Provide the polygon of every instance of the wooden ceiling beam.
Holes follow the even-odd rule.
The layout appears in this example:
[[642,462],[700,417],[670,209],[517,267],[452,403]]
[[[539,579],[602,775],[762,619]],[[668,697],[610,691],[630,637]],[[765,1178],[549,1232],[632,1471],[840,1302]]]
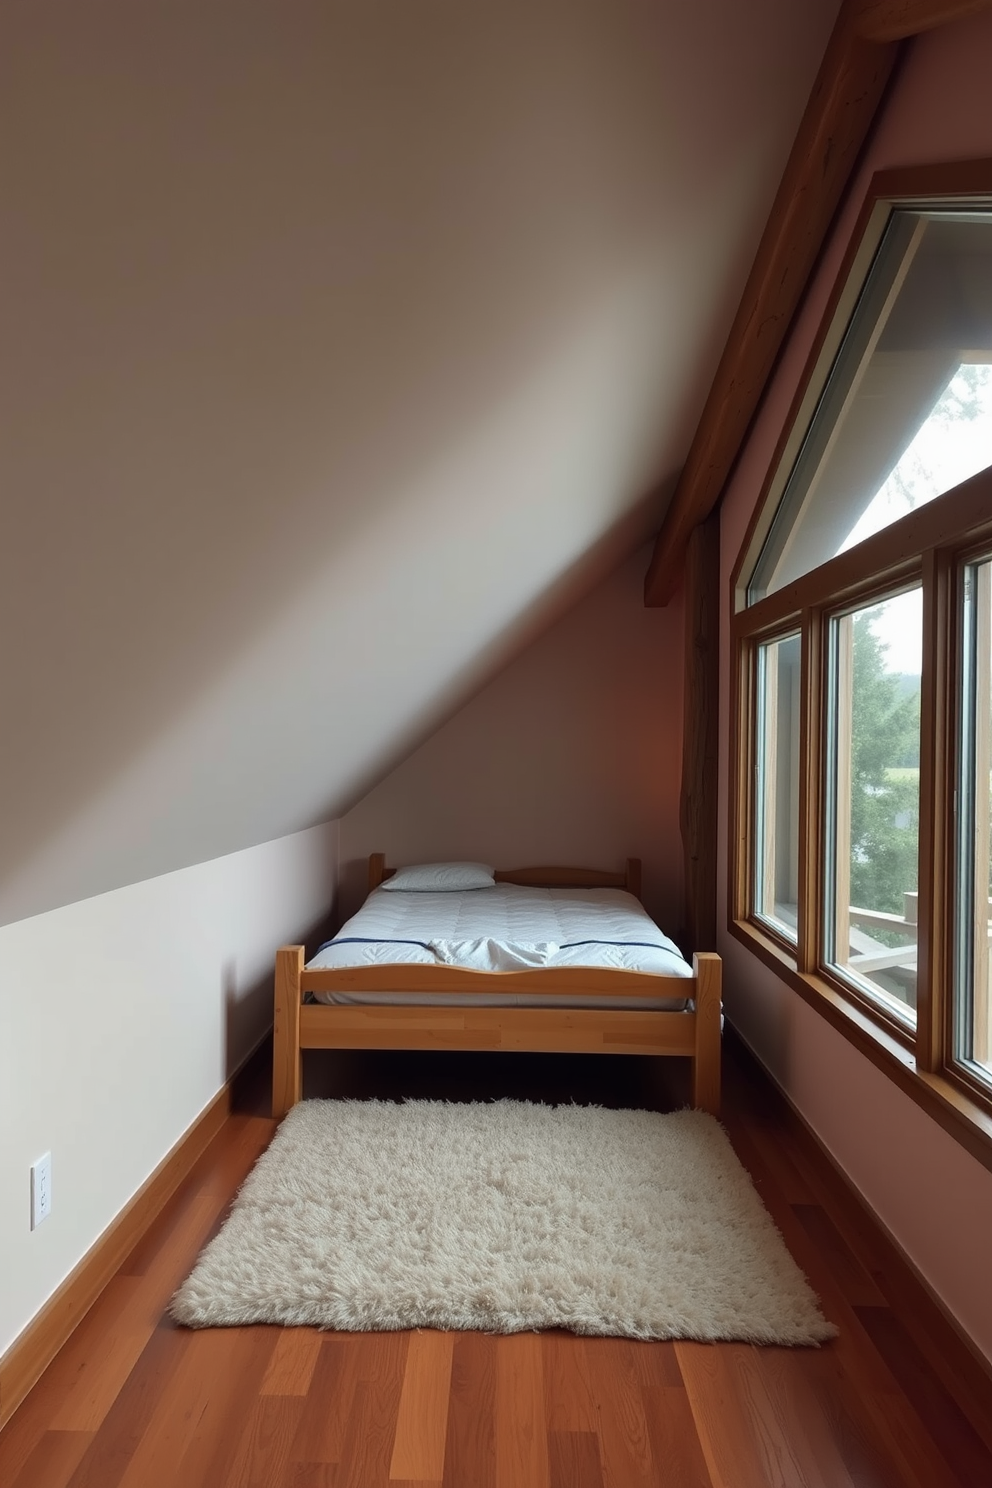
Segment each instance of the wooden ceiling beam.
[[855,19],[855,28],[858,34],[868,40],[878,42],[898,41],[940,26],[950,21],[966,17],[987,8],[991,0],[860,0]]
[[986,8],[992,0],[844,0],[810,97],[707,400],[655,547],[645,581],[645,604],[664,607],[680,583],[690,533],[715,508],[723,492],[900,53],[902,42],[908,37]]

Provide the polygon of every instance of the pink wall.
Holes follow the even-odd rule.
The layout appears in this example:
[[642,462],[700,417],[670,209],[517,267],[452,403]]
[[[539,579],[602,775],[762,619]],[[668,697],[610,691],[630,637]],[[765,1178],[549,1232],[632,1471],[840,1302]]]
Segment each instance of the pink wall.
[[[943,1301],[987,1357],[992,1360],[992,1286],[987,1244],[992,1231],[992,1175],[724,930],[721,939],[729,1015]],[[989,107],[988,77],[992,60],[992,14],[987,13],[922,36],[908,58],[807,299],[722,509],[722,565],[725,593],[756,500],[873,171],[894,166],[992,156],[992,111]],[[729,779],[728,719],[721,720],[722,781]],[[721,802],[721,857],[727,859],[726,791]],[[724,615],[722,678],[729,678],[729,637]]]
[[618,867],[628,854],[643,857],[645,903],[667,927],[677,929],[682,916],[682,873],[678,818],[682,707],[682,613],[678,602],[662,612],[643,608],[642,587],[648,554],[643,549],[549,630],[341,819],[342,910],[350,914],[362,897],[366,857],[371,851],[384,850],[391,864],[472,857],[505,867],[538,862]]

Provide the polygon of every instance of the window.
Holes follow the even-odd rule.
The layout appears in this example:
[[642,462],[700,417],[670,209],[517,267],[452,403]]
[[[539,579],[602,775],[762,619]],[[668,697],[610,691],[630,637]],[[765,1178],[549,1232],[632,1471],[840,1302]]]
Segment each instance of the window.
[[861,995],[899,1017],[910,1028],[916,1023],[921,637],[921,590],[914,589],[829,618],[829,646],[824,853],[824,960]]
[[796,941],[798,886],[800,635],[793,633],[759,645],[756,658],[757,683],[756,752],[754,829],[754,913],[788,941]]
[[893,175],[879,178],[794,408],[735,576],[736,729],[730,905],[731,928],[992,1166],[992,162],[974,166],[975,191],[951,193],[940,169],[913,173],[911,195]]
[[954,1060],[975,1079],[986,1080],[992,1077],[992,1000],[990,996],[990,939],[992,928],[992,692],[992,557],[964,566],[962,585],[962,652],[959,735],[960,743],[956,877],[958,882],[955,968],[956,982],[954,1041]]

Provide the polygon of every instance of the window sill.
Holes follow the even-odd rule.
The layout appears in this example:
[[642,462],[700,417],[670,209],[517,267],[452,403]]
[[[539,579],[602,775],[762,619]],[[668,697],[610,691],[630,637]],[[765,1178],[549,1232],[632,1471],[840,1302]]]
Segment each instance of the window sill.
[[914,1053],[825,980],[799,972],[793,959],[776,942],[749,923],[730,919],[728,927],[732,936],[782,979],[916,1103],[932,1119],[965,1147],[982,1165],[992,1172],[992,1110],[942,1074],[919,1069]]

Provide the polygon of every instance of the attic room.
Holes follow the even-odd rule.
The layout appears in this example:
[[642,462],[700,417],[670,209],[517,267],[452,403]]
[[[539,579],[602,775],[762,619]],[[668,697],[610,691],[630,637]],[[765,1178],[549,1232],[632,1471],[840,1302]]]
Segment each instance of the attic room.
[[[125,6],[119,0],[6,5],[2,70],[6,319],[0,840],[0,1477],[14,1488],[130,1483],[921,1484],[992,1482],[992,1070],[980,753],[992,449],[863,537],[841,464],[792,499],[790,478],[871,266],[889,273],[846,408],[910,334],[906,291],[927,288],[945,228],[971,321],[928,345],[901,451],[962,369],[992,365],[987,272],[962,242],[992,216],[992,6],[986,0],[557,0],[484,7],[314,2]],[[273,969],[278,948],[300,942],[311,953],[361,908],[371,854],[391,865],[642,865],[643,908],[690,959],[715,951],[722,961],[723,1118],[733,1145],[839,1336],[819,1349],[548,1334],[194,1329],[177,1326],[168,1303],[271,1136]],[[911,592],[922,662],[899,662],[898,686],[916,676],[916,749],[890,759],[885,781],[918,824],[896,911],[857,888],[853,786],[830,763],[857,712],[837,678],[887,605],[895,616],[882,644],[902,656],[897,604]],[[452,1101],[485,1069],[485,1099],[516,1094],[473,1055],[303,1061],[304,1095],[333,1095],[368,1068],[398,1102],[419,1076]],[[536,1065],[537,1099],[627,1105],[623,1084],[660,1081],[663,1109],[688,1101],[677,1061],[555,1055]],[[887,271],[879,248],[892,201],[916,215]],[[877,401],[856,407],[880,447],[896,427]],[[50,1158],[44,1223],[32,1223],[39,1159]]]

